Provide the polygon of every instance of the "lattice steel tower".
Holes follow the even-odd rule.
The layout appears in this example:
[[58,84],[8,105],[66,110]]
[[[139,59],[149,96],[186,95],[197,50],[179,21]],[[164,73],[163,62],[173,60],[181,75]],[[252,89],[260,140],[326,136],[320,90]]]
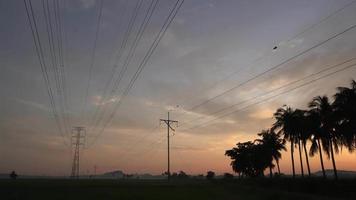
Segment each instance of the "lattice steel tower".
[[74,153],[72,166],[71,177],[74,178],[79,178],[79,174],[80,158],[80,147],[84,145],[85,143],[85,141],[86,131],[84,127],[74,127],[72,130],[71,144],[74,149]]

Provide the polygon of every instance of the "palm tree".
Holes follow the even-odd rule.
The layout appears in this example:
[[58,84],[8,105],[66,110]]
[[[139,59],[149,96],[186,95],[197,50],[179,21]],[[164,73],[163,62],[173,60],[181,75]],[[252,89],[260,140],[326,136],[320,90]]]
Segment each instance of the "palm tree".
[[294,145],[297,133],[296,130],[297,130],[295,118],[295,114],[293,109],[287,106],[283,106],[283,107],[276,109],[278,110],[274,113],[274,117],[276,120],[272,127],[272,130],[278,130],[278,132],[276,132],[284,135],[284,139],[290,141],[291,145],[291,158],[292,166],[293,178],[295,178],[295,174],[294,155]]
[[[278,169],[278,173],[280,174],[280,170],[279,161],[281,158],[281,151],[286,150],[285,144],[285,140],[281,138],[281,134],[279,133],[277,133],[270,129],[271,130],[263,130],[257,135],[263,137],[260,139],[255,140],[265,147],[265,149],[270,155],[275,161]],[[270,177],[272,177],[272,170],[273,164],[272,161],[269,167],[270,169]]]
[[309,141],[312,135],[312,125],[313,125],[310,117],[307,111],[303,110],[295,110],[299,112],[298,113],[297,117],[299,122],[299,130],[300,142],[301,140],[303,150],[304,150],[307,167],[308,173],[309,178],[311,175],[310,167],[309,163],[309,159],[307,150],[306,146],[308,139]]
[[323,175],[323,178],[326,178],[325,170],[324,165],[322,152],[322,148],[321,144],[324,143],[325,145],[325,142],[321,142],[321,140],[325,140],[325,136],[324,138],[321,131],[319,131],[319,130],[321,126],[320,117],[319,119],[317,112],[316,114],[313,110],[309,110],[307,114],[309,119],[308,122],[308,127],[310,131],[311,134],[310,139],[312,144],[311,145],[309,152],[310,156],[314,156],[318,151],[319,154],[321,167]]
[[350,150],[348,151],[353,151],[356,147],[356,81],[352,79],[350,88],[346,87],[337,87],[338,92],[334,95],[335,99],[333,104],[335,113],[338,123],[336,128],[341,137],[342,143]]
[[299,109],[296,109],[293,114],[293,119],[295,126],[295,143],[297,143],[299,152],[300,163],[301,167],[301,174],[303,178],[304,176],[304,172],[302,155],[301,146],[302,136],[304,124],[304,111]]
[[326,96],[316,96],[309,104],[310,109],[311,108],[312,112],[316,113],[320,121],[320,127],[319,131],[321,136],[323,137],[324,141],[323,147],[326,152],[329,158],[330,154],[331,156],[333,166],[334,174],[335,179],[338,179],[336,165],[334,155],[334,149],[337,153],[338,151],[338,147],[336,134],[335,129],[336,122],[335,118],[334,111],[332,104],[329,102],[329,98]]

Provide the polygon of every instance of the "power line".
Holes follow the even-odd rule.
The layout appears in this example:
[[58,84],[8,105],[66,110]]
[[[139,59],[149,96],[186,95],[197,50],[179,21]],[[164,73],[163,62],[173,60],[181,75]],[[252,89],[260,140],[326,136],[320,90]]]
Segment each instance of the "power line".
[[349,65],[338,70],[319,77],[310,81],[306,82],[302,84],[280,93],[267,98],[244,107],[225,114],[210,120],[195,126],[187,129],[184,129],[183,132],[185,132],[194,129],[206,126],[207,125],[211,122],[222,118],[236,113],[245,109],[259,104],[264,103],[269,100],[282,95],[293,91],[298,89],[315,82],[330,76],[335,74],[346,70],[353,67],[356,67],[356,64],[351,64],[353,65]]
[[[92,124],[95,123],[94,128],[91,129],[94,130],[100,121],[104,114],[106,108],[105,104],[104,107],[104,111],[100,110],[100,109],[103,105],[102,105],[104,101],[108,98],[106,94],[111,83],[114,79],[118,65],[117,63],[118,63],[122,56],[123,52],[123,51],[126,47],[129,39],[130,34],[131,36],[132,29],[136,20],[138,13],[143,1],[139,0],[140,1],[137,1],[133,12],[130,18],[127,29],[126,30],[117,55],[113,69],[109,79],[106,83],[104,88],[102,97],[100,100],[99,105],[95,111],[92,122]],[[119,74],[122,74],[123,69],[121,69]],[[96,118],[99,113],[99,119]]]
[[[112,81],[116,72],[116,70],[118,66],[116,63],[118,62],[119,56],[116,56],[111,72],[109,75],[110,77],[108,81],[106,83],[103,90],[103,95],[100,96],[102,97],[100,100],[98,104],[98,106],[95,110],[94,114],[92,118],[93,119],[91,123],[89,124],[93,124],[96,120],[98,114],[103,102],[103,98],[105,98],[106,94],[106,92]],[[119,31],[121,28],[124,14],[127,9],[126,9],[128,2],[128,0],[126,0],[124,4],[124,6],[122,6],[122,9],[118,18],[119,18]],[[125,37],[124,36],[122,40],[121,44],[122,43],[125,41]],[[121,54],[119,50],[119,54],[121,57]],[[90,127],[91,129],[93,128],[91,127]],[[88,131],[91,132],[91,130]]]
[[56,60],[56,55],[53,42],[53,31],[52,26],[50,20],[50,16],[49,5],[48,7],[49,2],[44,0],[42,0],[42,4],[44,17],[45,21],[47,34],[48,38],[49,49],[53,71],[55,75],[55,78],[57,91],[60,91],[60,87],[59,89],[60,84],[59,83],[57,74],[58,72],[56,64],[57,58]]
[[[307,76],[282,86],[275,89],[262,94],[242,101],[227,107],[220,109],[209,114],[210,115],[214,115],[220,113],[236,106],[260,97],[272,93],[290,85],[291,85],[306,79],[310,77],[321,73],[329,70],[335,67],[341,65],[339,64],[327,68],[316,73],[311,74]],[[302,35],[315,27],[320,24],[324,22],[328,19],[340,12],[352,4],[356,2],[356,1],[352,1],[352,2],[347,4],[341,8],[330,14],[316,23],[308,27],[287,40],[287,43]],[[156,127],[151,131],[139,138],[134,145],[130,146],[133,147],[126,151],[131,152],[131,149],[132,149],[144,139],[151,134],[154,130],[158,128],[159,127]],[[240,71],[241,70],[238,70],[226,76],[224,79],[220,80],[207,88],[211,88],[214,87],[225,80],[231,77]],[[267,55],[263,55],[251,62],[251,64],[256,62],[260,60],[266,56]],[[205,118],[205,116],[201,116],[194,119],[191,121],[196,121]],[[343,64],[351,61],[355,59],[356,58],[352,58],[340,64]],[[185,123],[187,122],[183,122],[183,124]]]
[[53,95],[53,91],[50,82],[47,68],[44,57],[43,50],[40,38],[38,31],[36,20],[34,13],[32,4],[31,0],[23,0],[26,12],[26,14],[30,28],[32,36],[33,41],[35,46],[35,51],[38,58],[42,75],[45,82],[45,84],[49,98],[50,102],[50,107],[56,123],[60,134],[64,140],[64,144],[68,146],[66,142],[65,137],[62,130],[61,125],[56,108],[54,99]]
[[[321,70],[308,75],[296,80],[289,82],[288,83],[274,89],[268,91],[262,94],[259,94],[255,96],[241,101],[231,105],[215,111],[211,113],[207,114],[208,115],[212,116],[223,112],[228,110],[236,106],[241,105],[245,103],[250,101],[272,93],[284,88],[285,88],[296,83],[303,81],[311,77],[318,75],[322,73],[330,70],[340,66],[347,63],[355,60],[356,58],[356,57],[354,57],[352,58],[337,64],[333,65]],[[196,121],[207,117],[205,116],[200,116],[190,121]],[[188,122],[184,122],[180,124],[184,124]]]
[[[130,145],[129,150],[128,148],[127,152],[130,152],[140,144],[141,144],[143,140],[144,140],[153,133],[160,127],[158,125],[156,126],[146,133],[141,135],[139,136],[141,137],[137,137],[135,143],[131,144]],[[119,157],[121,157],[120,155]]]
[[166,31],[178,12],[184,1],[177,0],[176,4],[175,5],[166,19],[164,24],[161,29],[159,33],[157,34],[155,39],[145,56],[141,62],[138,69],[132,78],[128,86],[125,91],[124,90],[123,96],[118,102],[115,107],[109,119],[108,119],[99,133],[98,136],[100,136],[105,129],[107,125],[111,122],[118,108],[121,104],[122,100],[129,92],[145,66],[155,50]]
[[[110,95],[114,95],[114,94],[117,90],[125,72],[126,72],[127,68],[131,61],[133,57],[139,42],[141,39],[145,30],[146,30],[147,26],[150,21],[154,11],[155,11],[158,1],[159,0],[151,0],[151,2],[147,10],[144,18],[141,24],[133,42],[129,50],[129,52],[120,71],[119,75],[114,84]],[[101,119],[105,113],[106,104],[105,106],[104,104],[104,109],[96,122],[94,126],[94,130],[99,124]],[[140,6],[138,7],[141,7],[141,3]]]
[[84,102],[84,106],[82,110],[82,114],[81,115],[83,119],[84,111],[87,107],[89,95],[90,84],[91,82],[95,59],[96,55],[97,47],[98,36],[99,37],[100,26],[102,22],[102,14],[103,4],[103,0],[100,0],[99,7],[98,17],[96,27],[94,42],[94,45],[91,53],[91,57],[89,71],[89,75],[87,84],[86,88],[86,92]]
[[184,2],[184,0],[177,0],[173,8],[171,9],[170,13],[166,19],[158,34],[156,35],[155,39],[139,65],[139,66],[133,77],[131,79],[129,85],[128,85],[123,93],[122,97],[116,104],[109,118],[104,124],[104,125],[100,131],[94,139],[93,143],[91,144],[94,144],[98,137],[103,133],[105,129],[109,124],[112,120],[115,115],[118,108],[121,105],[122,101],[130,91],[132,88],[135,82],[138,78],[143,69],[146,65],[148,61],[157,47],[162,38],[170,25],[174,19],[178,12]]
[[[64,127],[66,133],[69,134],[69,126],[68,117],[65,111],[65,107],[67,107],[66,96],[65,82],[64,67],[64,59],[62,55],[62,37],[60,17],[59,4],[58,0],[52,1],[53,8],[54,14],[54,22],[55,32],[53,29],[52,23],[51,10],[49,5],[49,1],[42,0],[42,6],[46,27],[46,31],[48,38],[48,42],[50,53],[50,58],[54,74],[56,91],[57,91],[57,96],[59,100],[59,113],[61,114]],[[56,39],[57,44],[58,45],[54,44]],[[58,57],[57,55],[58,52]]]
[[[134,159],[136,159],[143,156],[154,152],[158,150],[157,145],[161,144],[165,141],[165,137],[166,136],[162,135],[158,139],[150,143],[141,151],[137,152],[134,152],[135,154],[127,154],[120,160],[125,160],[125,163],[128,163]],[[125,158],[130,155],[131,156],[127,159]],[[132,153],[132,151],[126,151],[129,153],[131,152]]]
[[[69,94],[67,84],[65,65],[66,65],[66,56],[65,58],[66,53],[62,53],[62,59],[63,59],[61,68],[63,72],[62,72],[63,90],[65,106],[66,110],[69,111],[69,101],[68,103],[69,96],[68,98]],[[59,18],[58,16],[60,32],[61,40],[61,51],[65,50],[67,49],[63,48],[63,43],[65,46],[65,40],[66,38],[65,33],[64,23],[62,27],[61,12],[59,12],[60,6],[59,1],[57,0],[58,4],[57,6],[58,8],[58,12]],[[63,31],[64,38],[63,40],[62,32]],[[62,42],[64,39],[64,43]],[[67,112],[66,114],[68,114]],[[69,126],[71,126],[70,124]]]
[[[142,135],[136,137],[135,142],[130,144],[130,146],[126,151],[126,152],[130,152],[139,145],[143,143],[142,142],[148,138],[148,136],[149,136],[153,133],[155,133],[158,128],[161,128],[159,127],[161,126],[157,125],[153,127],[148,131],[143,134],[140,134]],[[121,157],[122,154],[118,156],[119,157]],[[162,136],[161,138],[163,138]],[[126,155],[127,157],[127,154]]]
[[48,37],[48,41],[50,49],[51,58],[52,62],[52,66],[54,74],[55,82],[56,89],[57,93],[61,93],[61,86],[59,78],[59,71],[57,65],[57,60],[58,62],[59,58],[57,58],[55,41],[54,40],[55,35],[53,30],[52,23],[51,13],[49,5],[49,1],[42,0],[42,4],[45,21],[46,25],[46,29]]
[[288,40],[287,39],[287,43],[302,35],[315,27],[331,18],[332,17],[336,15],[350,6],[356,2],[356,0],[354,0],[349,3],[348,3],[342,7],[338,9],[330,14],[323,18],[319,21],[317,23],[313,24],[307,28],[300,32],[295,35]]
[[67,111],[68,109],[67,95],[66,88],[65,70],[64,63],[63,48],[62,27],[60,8],[59,0],[54,0],[53,5],[54,14],[56,31],[57,40],[58,52],[58,56],[59,60],[58,64],[59,70],[59,78],[58,78],[60,83],[61,93],[59,93],[60,103],[60,107],[63,119],[65,126],[66,132],[69,134],[70,131]]
[[[299,37],[305,33],[311,30],[320,24],[321,24],[326,21],[332,17],[336,15],[350,6],[354,3],[356,2],[356,0],[353,0],[353,1],[340,8],[323,18],[317,22],[308,27],[300,32],[296,34],[289,39],[288,38],[287,43]],[[240,72],[240,70],[237,70],[229,74],[220,80],[217,81],[217,82],[206,88],[206,90],[208,90],[212,88],[215,88],[216,86],[230,78],[236,74]],[[211,101],[204,102],[193,106],[187,110],[191,111]],[[247,65],[249,66],[258,61],[263,59],[266,55],[267,54],[264,54],[251,62]],[[214,99],[216,98],[214,97],[213,97]],[[231,90],[227,91],[228,92]]]
[[319,43],[301,52],[296,55],[291,57],[280,63],[250,78],[245,81],[242,82],[223,92],[200,103],[189,108],[188,111],[191,111],[196,109],[210,102],[215,99],[224,95],[248,83],[280,67],[294,59],[301,56],[310,51],[318,47],[319,47],[333,39],[336,38],[353,29],[356,27],[356,25],[352,25],[343,31],[338,33]]
[[[68,40],[68,36],[67,32],[66,25],[69,25],[66,22],[66,18],[63,14],[63,25],[62,27],[64,39],[64,51],[63,58],[64,56],[64,61],[68,61],[64,63],[68,69],[69,67],[70,62],[68,60],[69,55],[68,50],[71,48],[68,48],[69,44]],[[65,86],[66,96],[65,96],[67,104],[71,102],[69,102],[70,98],[70,87],[66,87],[66,84]],[[67,2],[68,1],[64,0],[63,7],[64,10],[68,9],[67,8]],[[66,74],[66,71],[64,71],[64,74]],[[64,83],[66,83],[66,80],[64,80]],[[69,110],[69,105],[67,109]]]
[[[125,150],[126,155],[122,153],[117,156],[121,158],[121,160],[126,160],[127,163],[132,157],[136,157],[136,154],[132,154],[134,155],[131,154],[136,152],[133,152],[137,147],[139,144],[142,148],[143,141],[148,138],[146,137],[148,136],[155,132],[159,127],[160,126],[156,126],[155,128],[150,131],[146,134],[141,137],[133,144],[131,144],[129,149]],[[148,144],[145,149],[145,152],[150,150],[151,148],[152,147],[164,141],[165,137],[162,135],[154,141]],[[130,155],[131,155],[128,160],[127,157]]]

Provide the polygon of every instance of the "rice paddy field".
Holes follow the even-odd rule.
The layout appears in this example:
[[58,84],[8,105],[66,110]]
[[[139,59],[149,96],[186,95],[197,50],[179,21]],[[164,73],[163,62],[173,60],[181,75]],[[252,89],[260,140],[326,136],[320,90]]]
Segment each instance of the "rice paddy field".
[[269,199],[273,200],[286,199],[355,199],[356,193],[356,180],[341,180],[337,181],[316,179],[298,179],[294,180],[287,178],[269,179],[265,178],[263,179],[225,180],[195,180],[191,179],[177,180],[173,180],[168,183],[166,180],[78,180],[36,179],[0,180],[0,199],[5,200],[49,200],[71,199],[82,200],[92,200],[96,199],[105,200],[117,199],[124,200],[136,200],[140,199],[157,200],[164,200],[168,199],[173,200],[191,199],[198,200],[230,200]]

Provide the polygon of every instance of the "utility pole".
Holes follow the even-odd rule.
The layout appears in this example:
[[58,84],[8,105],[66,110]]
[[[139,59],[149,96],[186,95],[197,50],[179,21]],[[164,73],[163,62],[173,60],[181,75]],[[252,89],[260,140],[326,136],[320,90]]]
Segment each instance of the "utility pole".
[[82,146],[86,143],[85,142],[86,131],[84,127],[73,127],[72,132],[71,142],[72,148],[74,145],[74,154],[73,161],[72,165],[71,178],[79,178],[79,169],[80,163],[79,165],[80,157],[80,146]]
[[178,125],[178,121],[172,120],[170,120],[169,111],[168,114],[168,118],[166,119],[160,119],[160,122],[164,122],[167,126],[167,158],[168,156],[167,168],[168,182],[170,179],[171,174],[170,171],[170,130],[175,131],[174,127],[173,129],[171,125],[172,124],[176,124],[177,127]]

